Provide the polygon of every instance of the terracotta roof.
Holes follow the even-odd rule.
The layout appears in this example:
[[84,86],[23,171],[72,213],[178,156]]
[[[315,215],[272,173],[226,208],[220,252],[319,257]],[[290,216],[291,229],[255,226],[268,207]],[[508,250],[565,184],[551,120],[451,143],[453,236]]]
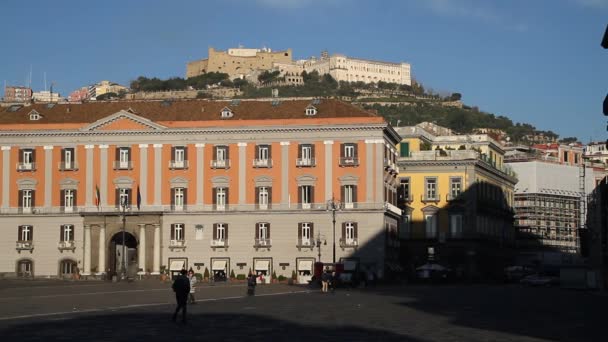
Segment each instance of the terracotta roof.
[[[164,122],[211,121],[222,120],[220,115],[223,108],[228,107],[233,112],[233,116],[225,121],[251,120],[294,119],[312,119],[347,118],[359,117],[380,119],[378,115],[347,103],[332,99],[324,100],[314,104],[318,111],[315,116],[305,116],[306,108],[311,104],[311,100],[293,100],[276,102],[249,100],[230,101],[194,100],[158,101],[127,101],[105,102],[91,102],[79,104],[55,104],[50,106],[46,104],[33,104],[14,111],[9,111],[9,107],[0,107],[0,125],[19,125],[26,129],[28,125],[37,126],[48,124],[87,124],[124,110],[156,122]],[[31,121],[28,115],[33,109],[43,117],[39,120]]]

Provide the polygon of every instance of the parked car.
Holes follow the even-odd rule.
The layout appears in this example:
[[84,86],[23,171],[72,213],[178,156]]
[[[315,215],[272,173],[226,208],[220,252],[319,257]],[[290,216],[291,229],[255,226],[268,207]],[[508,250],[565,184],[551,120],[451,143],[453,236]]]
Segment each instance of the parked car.
[[551,286],[559,284],[559,278],[551,276],[541,275],[537,274],[533,274],[525,277],[520,280],[520,283],[525,285],[534,286]]

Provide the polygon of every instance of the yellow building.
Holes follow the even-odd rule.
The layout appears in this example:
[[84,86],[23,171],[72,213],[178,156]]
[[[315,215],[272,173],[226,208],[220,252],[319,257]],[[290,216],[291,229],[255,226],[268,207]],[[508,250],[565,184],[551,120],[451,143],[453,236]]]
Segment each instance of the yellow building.
[[403,210],[402,223],[400,229],[403,263],[409,266],[410,271],[429,261],[447,266],[459,275],[472,277],[498,275],[509,258],[509,251],[514,239],[512,206],[514,186],[517,181],[515,174],[503,163],[504,151],[496,141],[484,134],[436,136],[417,126],[395,128],[403,139],[399,145],[399,157],[397,164],[400,171],[399,176],[398,206]]

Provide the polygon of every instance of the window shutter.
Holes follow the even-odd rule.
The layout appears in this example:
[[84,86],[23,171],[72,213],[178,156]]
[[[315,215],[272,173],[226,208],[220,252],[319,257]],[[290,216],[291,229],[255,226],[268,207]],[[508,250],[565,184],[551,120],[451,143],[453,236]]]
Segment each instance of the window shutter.
[[131,205],[136,204],[134,201],[133,191],[132,189],[128,189],[127,192],[127,202],[129,206],[133,206]]
[[115,191],[115,206],[116,208],[120,208],[120,189],[116,188]]
[[355,185],[352,186],[353,192],[353,197],[352,199],[353,203],[357,203],[357,186]]
[[302,157],[302,153],[303,147],[306,145],[300,144],[299,143],[298,150],[298,157],[296,158],[301,159]]
[[24,159],[23,161],[24,158],[23,158],[25,150],[23,149],[22,148],[19,152],[19,162],[20,164],[23,163]]
[[116,162],[120,161],[120,147],[116,146],[115,151],[115,160]]
[[17,241],[22,241],[22,234],[23,226],[18,226],[18,237]]
[[177,161],[176,154],[176,150],[175,146],[172,146],[171,149],[171,160],[175,161],[176,159]]
[[313,144],[311,144],[311,158],[315,158],[315,145]]
[[183,191],[183,206],[185,207],[187,204],[187,188],[184,188]]
[[34,240],[33,236],[34,228],[33,226],[30,226],[30,233],[29,240],[27,241],[32,241]]
[[61,207],[65,207],[65,190],[60,190],[60,205]]
[[66,239],[64,235],[64,226],[62,225],[58,228],[60,228],[60,237],[59,241],[61,242],[62,241],[66,241]]
[[213,155],[212,159],[215,160],[217,160],[217,154],[218,146],[214,146],[213,149]]
[[226,201],[225,205],[227,209],[229,206],[229,187],[225,187],[224,190],[225,188],[225,200],[226,198],[225,203]]
[[175,188],[171,188],[170,191],[170,202],[172,209],[175,205]]
[[301,240],[302,238],[302,224],[300,221],[298,224],[298,240]]
[[18,207],[23,207],[23,190],[18,190]]
[[73,205],[74,207],[78,206],[77,197],[78,192],[75,188],[73,191]]
[[213,225],[213,240],[217,240],[217,225],[215,222]]
[[127,151],[128,161],[131,162],[132,160],[131,147],[127,147],[126,149]]
[[65,147],[61,152],[61,164],[63,165],[65,162],[66,161],[65,158],[66,153],[67,149]]
[[255,201],[256,207],[259,207],[260,202],[259,201],[260,191],[260,187],[255,187]]
[[303,198],[302,194],[303,188],[302,186],[298,186],[298,203],[300,203],[300,209],[302,206],[302,202],[303,204],[302,198],[303,200],[302,196]]
[[226,160],[230,160],[229,153],[229,146],[224,146],[225,150]]
[[355,222],[353,224],[354,231],[354,235],[353,235],[355,239],[358,239],[358,224],[359,223]]
[[310,186],[310,200],[311,206],[312,208],[312,204],[315,203],[314,198],[314,192],[315,188],[314,186]]
[[346,144],[342,143],[341,145],[340,143],[340,157],[343,158],[345,157],[345,148]]
[[257,223],[255,224],[254,239],[258,239],[260,235],[260,230],[259,223]]
[[184,161],[187,161],[188,159],[188,147],[186,146],[183,147],[184,153]]
[[346,237],[346,222],[343,222],[341,228],[342,239],[345,239]]
[[170,239],[173,240],[175,240],[175,224],[171,224],[171,235]]
[[36,207],[35,195],[36,191],[34,190],[32,190],[31,193],[31,206],[32,208]]
[[267,223],[267,238],[270,239],[271,237],[270,232],[271,224],[269,223]]
[[271,208],[272,202],[272,187],[267,187],[268,195],[268,208]]
[[32,151],[32,162],[34,162],[35,164],[36,160],[36,151],[34,147],[31,151]]
[[76,148],[69,148],[69,149],[71,152],[71,157],[70,161],[73,162],[76,160],[75,149]]
[[272,145],[268,145],[268,159],[271,160],[272,158]]
[[310,239],[313,240],[314,240],[314,223],[310,222],[312,223],[309,223],[310,231]]
[[217,206],[217,188],[213,188],[212,195],[212,199],[214,207],[214,210]]
[[340,198],[343,203],[347,202],[345,201],[346,197],[345,194],[345,190],[346,186],[342,186],[340,187],[341,191],[341,196]]
[[354,158],[358,158],[358,144],[352,144],[354,147]]
[[228,224],[224,224],[225,232],[225,238],[227,241],[228,237]]

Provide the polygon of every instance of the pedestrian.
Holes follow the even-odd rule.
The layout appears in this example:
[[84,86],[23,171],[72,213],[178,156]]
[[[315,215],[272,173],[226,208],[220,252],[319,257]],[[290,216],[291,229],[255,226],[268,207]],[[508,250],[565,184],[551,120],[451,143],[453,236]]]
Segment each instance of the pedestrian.
[[335,291],[337,278],[336,273],[335,271],[330,274],[329,285],[331,289],[332,295]]
[[255,293],[256,282],[256,278],[253,273],[249,273],[247,280],[248,289],[247,292],[248,295],[254,295]]
[[196,304],[195,295],[194,297],[195,291],[195,284],[197,283],[197,279],[192,269],[191,268],[188,272],[188,276],[190,287],[189,296],[188,298],[189,304]]
[[172,317],[172,321],[175,322],[179,311],[182,310],[182,323],[186,324],[187,305],[187,301],[190,290],[190,280],[186,277],[187,271],[183,268],[179,274],[175,279],[173,283],[172,288],[175,293],[176,297],[177,307]]
[[324,272],[321,277],[322,285],[322,293],[327,293],[328,291],[328,287],[330,279],[331,276],[329,272],[329,268],[326,268]]

